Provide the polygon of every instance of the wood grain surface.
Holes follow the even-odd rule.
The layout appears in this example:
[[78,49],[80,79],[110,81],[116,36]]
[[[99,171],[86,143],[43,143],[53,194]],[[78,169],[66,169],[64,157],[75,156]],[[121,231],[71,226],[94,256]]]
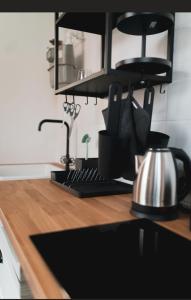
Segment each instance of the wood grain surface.
[[[131,200],[131,195],[107,196],[81,199],[67,193],[46,179],[40,180],[0,181],[0,218],[5,227],[9,237],[10,238],[20,262],[24,273],[30,287],[35,298],[69,298],[68,292],[61,288],[56,280],[51,273],[29,238],[30,235],[46,232],[58,231],[73,228],[84,227],[92,225],[109,223],[127,220],[136,219],[130,214]],[[161,225],[191,240],[191,233],[189,230],[189,220],[188,215],[180,215],[179,219],[173,221],[157,222]]]

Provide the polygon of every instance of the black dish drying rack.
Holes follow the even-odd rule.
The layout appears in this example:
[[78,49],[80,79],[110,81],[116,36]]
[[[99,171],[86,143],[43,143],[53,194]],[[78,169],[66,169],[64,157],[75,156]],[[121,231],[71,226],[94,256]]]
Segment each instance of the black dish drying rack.
[[132,191],[132,185],[114,180],[104,179],[98,172],[97,168],[88,169],[90,168],[87,168],[79,170],[59,171],[51,171],[51,182],[55,184],[63,189],[68,192],[76,196],[81,198],[97,196],[113,195],[131,193]]

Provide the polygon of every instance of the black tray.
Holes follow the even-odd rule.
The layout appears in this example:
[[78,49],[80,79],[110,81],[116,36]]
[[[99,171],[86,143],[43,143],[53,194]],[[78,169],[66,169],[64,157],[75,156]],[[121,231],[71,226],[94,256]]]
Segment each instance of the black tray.
[[118,17],[117,22],[117,27],[119,31],[129,34],[134,35],[150,35],[159,33],[168,30],[174,23],[174,15],[171,13],[161,13],[143,12],[139,13],[131,12],[127,12]]
[[116,181],[117,180],[106,180],[101,176],[97,177],[97,179],[92,181],[88,180],[86,181],[87,177],[88,179],[88,175],[82,180],[77,181],[77,180],[71,181],[73,180],[67,180],[70,171],[70,177],[71,179],[73,175],[76,170],[68,171],[52,171],[51,174],[51,182],[55,184],[66,191],[76,196],[81,198],[97,196],[114,195],[121,194],[132,193],[132,185]]
[[140,57],[136,58],[132,58],[120,61],[121,62],[116,63],[116,69],[121,70],[125,70],[131,72],[139,72],[143,74],[159,74],[167,72],[170,70],[172,65],[170,61],[165,59],[154,57]]

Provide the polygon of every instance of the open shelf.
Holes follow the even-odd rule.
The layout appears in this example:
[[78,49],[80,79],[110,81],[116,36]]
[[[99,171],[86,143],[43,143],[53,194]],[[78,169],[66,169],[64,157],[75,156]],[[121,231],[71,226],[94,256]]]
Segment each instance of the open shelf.
[[[76,81],[61,88],[56,90],[55,93],[56,95],[61,94],[67,95],[84,96],[93,97],[104,98],[108,96],[109,85],[114,82],[118,82],[122,84],[124,92],[128,90],[129,82],[134,85],[134,88],[137,89],[144,88],[148,80],[151,85],[156,85],[166,83],[166,77],[154,75],[144,75],[144,78],[140,73],[130,72],[118,70],[111,69],[107,74],[103,68],[102,70],[87,77],[81,80]],[[141,83],[144,79],[145,83]]]
[[[157,74],[157,70],[152,71],[152,74],[148,75],[149,71],[150,70],[141,68],[140,70],[136,69],[121,70],[111,69],[112,54],[112,30],[117,26],[117,20],[122,13],[122,12],[115,13],[103,12],[70,12],[68,13],[64,12],[58,17],[57,12],[55,15],[55,42],[56,46],[55,65],[56,72],[55,81],[55,88],[56,86],[55,94],[57,95],[61,94],[66,95],[93,97],[103,98],[107,97],[110,84],[117,82],[121,84],[124,92],[128,90],[129,84],[133,85],[133,89],[141,89],[148,85],[159,85],[172,82],[173,52],[174,30],[174,22],[168,31],[167,54],[167,61],[169,61],[169,68],[161,71],[166,72],[166,75],[152,75]],[[102,69],[98,72],[91,75],[85,78],[66,85],[61,88],[58,88],[58,52],[59,30],[60,27],[102,35],[101,51],[102,55],[101,64]],[[146,48],[146,40],[145,37],[142,41],[142,52],[144,55],[144,46]],[[155,60],[155,65],[153,69],[156,69],[156,57]],[[153,57],[152,62],[153,64]]]
[[[74,12],[70,13],[64,13],[57,19],[56,24],[58,27],[62,27],[75,30],[92,33],[97,34],[101,34],[101,35],[105,33],[105,13],[83,12]],[[116,25],[116,19],[119,14],[120,13],[115,13],[113,14],[112,15],[112,27],[113,29]]]

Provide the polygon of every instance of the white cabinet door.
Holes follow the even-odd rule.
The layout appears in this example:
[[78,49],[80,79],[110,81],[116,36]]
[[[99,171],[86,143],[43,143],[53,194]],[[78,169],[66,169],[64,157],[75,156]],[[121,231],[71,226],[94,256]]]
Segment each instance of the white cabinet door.
[[22,273],[20,264],[13,248],[9,239],[1,222],[0,223],[0,248],[2,256],[2,260],[0,263],[0,299],[31,299],[32,297],[30,290],[26,282]]
[[[1,299],[20,299],[20,285],[18,280],[16,276],[10,268],[8,264],[7,263],[6,258],[4,259],[3,257],[3,261],[4,262],[0,263],[0,295]],[[4,255],[3,256],[4,258]]]

